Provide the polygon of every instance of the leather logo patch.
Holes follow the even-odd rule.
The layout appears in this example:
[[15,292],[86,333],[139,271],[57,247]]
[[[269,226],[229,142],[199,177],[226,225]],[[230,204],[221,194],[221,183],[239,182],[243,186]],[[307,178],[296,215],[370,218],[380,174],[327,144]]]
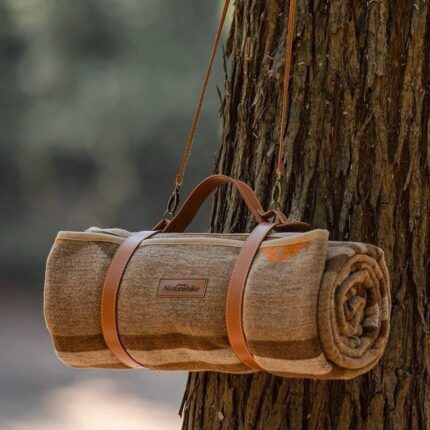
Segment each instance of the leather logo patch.
[[157,297],[182,297],[203,298],[205,295],[207,283],[207,279],[161,279],[158,288],[157,293]]

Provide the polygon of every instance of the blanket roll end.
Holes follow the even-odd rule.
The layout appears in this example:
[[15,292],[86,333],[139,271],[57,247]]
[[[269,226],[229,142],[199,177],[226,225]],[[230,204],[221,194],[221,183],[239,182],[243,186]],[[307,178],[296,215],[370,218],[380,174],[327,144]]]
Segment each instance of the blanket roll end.
[[379,247],[367,244],[346,242],[341,246],[329,246],[327,254],[326,265],[319,294],[318,313],[318,324],[322,347],[327,358],[340,369],[348,369],[347,375],[354,377],[369,370],[376,365],[383,353],[388,339],[391,302],[390,295],[390,282],[383,251]]

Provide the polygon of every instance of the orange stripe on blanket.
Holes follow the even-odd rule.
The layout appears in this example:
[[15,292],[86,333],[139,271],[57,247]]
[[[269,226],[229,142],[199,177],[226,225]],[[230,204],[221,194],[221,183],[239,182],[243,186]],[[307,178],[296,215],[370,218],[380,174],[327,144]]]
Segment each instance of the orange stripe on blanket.
[[269,261],[275,263],[280,263],[285,261],[299,253],[300,250],[304,247],[307,242],[301,242],[299,243],[289,244],[281,246],[264,247],[260,249],[263,254],[267,259]]

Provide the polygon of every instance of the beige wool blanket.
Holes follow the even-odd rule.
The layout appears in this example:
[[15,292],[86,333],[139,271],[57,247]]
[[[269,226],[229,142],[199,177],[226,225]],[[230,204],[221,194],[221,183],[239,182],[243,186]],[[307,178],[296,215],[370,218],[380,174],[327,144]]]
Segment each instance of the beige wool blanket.
[[[258,364],[268,372],[282,376],[324,379],[349,379],[367,371],[375,365],[383,353],[389,330],[390,302],[390,285],[383,251],[375,246],[361,243],[328,241],[328,231],[313,230],[305,233],[272,233],[263,243],[252,266],[246,285],[243,309],[244,330],[249,348]],[[215,371],[245,373],[253,371],[240,362],[229,346],[226,329],[225,314],[226,292],[232,270],[247,234],[223,234],[161,233],[142,242],[127,267],[119,290],[117,315],[121,339],[128,352],[148,369],[163,370]],[[45,285],[45,317],[58,357],[65,363],[76,368],[124,368],[106,346],[101,329],[101,293],[107,269],[117,248],[130,233],[117,229],[103,230],[92,228],[85,232],[59,232],[48,258]],[[187,285],[170,285],[165,279],[195,279],[201,287],[197,294],[189,296],[180,293]]]

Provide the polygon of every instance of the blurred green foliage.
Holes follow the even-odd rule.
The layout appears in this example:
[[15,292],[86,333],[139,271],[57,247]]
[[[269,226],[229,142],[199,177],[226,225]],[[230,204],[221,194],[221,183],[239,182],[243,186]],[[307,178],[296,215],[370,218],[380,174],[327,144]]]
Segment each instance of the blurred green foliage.
[[[218,2],[210,0],[0,0],[0,238],[0,275],[3,280],[42,280],[44,260],[57,230],[77,230],[92,226],[119,226],[130,229],[150,228],[163,212],[192,116],[218,17]],[[211,172],[213,156],[219,141],[219,100],[215,85],[223,86],[220,54],[205,106],[185,188],[189,188],[199,178]]]

